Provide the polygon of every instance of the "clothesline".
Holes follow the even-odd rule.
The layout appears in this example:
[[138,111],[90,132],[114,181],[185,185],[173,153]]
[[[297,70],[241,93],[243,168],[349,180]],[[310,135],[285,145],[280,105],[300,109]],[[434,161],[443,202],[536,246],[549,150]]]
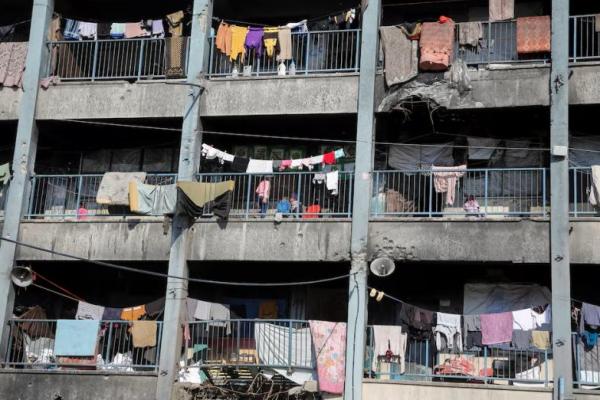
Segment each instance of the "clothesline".
[[[383,297],[387,298],[403,305],[409,306],[421,309],[425,311],[433,313],[437,313],[439,311],[433,311],[423,307],[412,304],[395,297],[384,292],[369,286],[368,288],[371,292],[376,290],[377,294],[375,296],[371,295],[371,298],[375,298],[379,293]],[[571,302],[591,304],[592,303],[585,302],[574,298],[570,298]],[[545,307],[550,304],[544,304],[546,305],[541,305],[530,307],[536,309],[534,308]],[[456,314],[454,315],[468,316],[471,314]],[[510,312],[520,311],[520,310],[505,311]],[[600,307],[599,305],[595,307]]]

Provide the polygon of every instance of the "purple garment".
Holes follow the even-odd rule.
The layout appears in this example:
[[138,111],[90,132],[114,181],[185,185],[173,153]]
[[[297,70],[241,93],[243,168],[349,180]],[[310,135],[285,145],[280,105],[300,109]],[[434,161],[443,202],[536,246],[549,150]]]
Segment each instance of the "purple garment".
[[264,28],[260,27],[250,27],[245,40],[245,46],[248,52],[252,48],[256,49],[257,56],[262,56],[263,46]]
[[490,345],[494,344],[507,343],[512,341],[513,325],[513,317],[512,312],[504,312],[506,313],[488,314],[482,314],[480,317],[482,336],[482,345]]

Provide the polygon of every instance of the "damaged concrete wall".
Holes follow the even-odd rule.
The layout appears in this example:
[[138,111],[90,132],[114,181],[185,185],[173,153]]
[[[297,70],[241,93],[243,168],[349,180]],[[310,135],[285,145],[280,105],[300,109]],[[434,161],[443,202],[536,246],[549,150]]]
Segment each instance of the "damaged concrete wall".
[[[350,221],[331,220],[304,222],[285,221],[277,225],[271,220],[246,222],[242,221],[230,221],[225,227],[213,222],[197,222],[190,232],[192,236],[190,254],[191,260],[234,261],[349,261],[350,230]],[[170,232],[165,233],[162,221],[142,222],[138,219],[125,222],[25,222],[21,224],[21,240],[41,247],[82,257],[100,260],[129,261],[167,261],[169,256]],[[17,257],[22,260],[62,260],[62,257],[26,248],[20,248]]]
[[136,400],[142,400],[153,399],[155,394],[156,376],[132,375],[124,376],[61,372],[48,373],[43,371],[20,372],[0,371],[0,398],[7,400],[115,400],[119,399]]
[[[500,220],[452,221],[437,219],[415,219],[376,221],[370,222],[370,255],[388,255],[398,260],[415,261],[513,262],[518,263],[548,263],[549,222],[545,220],[530,220],[514,218],[505,218]],[[230,221],[225,229],[214,222],[202,222],[195,224],[192,233],[191,261],[288,261],[292,262],[349,261],[351,226],[348,220],[331,220],[308,222],[287,221],[276,225],[272,220],[248,221]],[[136,222],[25,222],[21,224],[21,239],[25,242],[58,251],[99,260],[128,261],[168,261],[170,235],[164,232],[162,221],[142,222]],[[573,263],[600,264],[600,224],[592,219],[579,219],[570,223],[573,228],[571,234]],[[19,260],[61,260],[61,257],[21,247],[17,255]]]
[[22,92],[20,89],[10,88],[0,88],[0,120],[17,120],[19,111],[19,104]]
[[[422,76],[386,93],[382,81],[380,83],[378,112],[388,112],[405,100],[414,96],[431,100],[432,102],[449,109],[462,109],[539,106],[549,106],[548,84],[550,69],[548,64],[529,64],[525,65],[497,64],[469,69],[469,76],[472,90],[462,94],[452,88],[448,81],[444,81],[441,75],[434,81],[426,82]],[[570,103],[575,105],[600,104],[600,81],[596,78],[600,72],[600,65],[575,65],[571,67],[572,74],[570,81]]]

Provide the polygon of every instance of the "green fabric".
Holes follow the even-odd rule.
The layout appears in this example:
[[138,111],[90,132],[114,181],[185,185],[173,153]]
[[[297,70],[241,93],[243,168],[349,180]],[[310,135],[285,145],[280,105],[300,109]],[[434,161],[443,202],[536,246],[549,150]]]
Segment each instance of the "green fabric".
[[0,184],[4,185],[8,184],[11,178],[10,167],[10,163],[6,163],[2,165],[0,165]]
[[217,183],[182,182],[178,182],[177,186],[197,208],[202,208],[207,203],[214,200],[229,191],[233,191],[235,186],[235,181],[231,180]]

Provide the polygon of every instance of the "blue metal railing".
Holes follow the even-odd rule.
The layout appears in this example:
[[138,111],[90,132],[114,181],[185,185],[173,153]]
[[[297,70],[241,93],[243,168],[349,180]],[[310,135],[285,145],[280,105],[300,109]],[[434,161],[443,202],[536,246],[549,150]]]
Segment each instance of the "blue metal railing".
[[[374,171],[373,186],[376,193],[371,202],[371,213],[373,217],[400,216],[431,217],[455,217],[512,216],[545,216],[549,211],[548,189],[549,175],[546,168],[507,168],[503,169],[478,169],[454,170],[462,174],[456,181],[453,199],[447,192],[438,192],[434,175],[430,170]],[[466,210],[462,207],[472,195],[479,206],[479,210]]]
[[[201,182],[213,183],[228,180],[235,180],[235,188],[232,195],[230,218],[245,218],[274,216],[282,199],[289,201],[289,211],[281,213],[283,218],[301,218],[305,219],[327,217],[350,218],[354,176],[353,172],[339,172],[338,191],[336,195],[327,189],[324,182],[315,180],[315,172],[301,172],[283,173],[275,172],[271,174],[223,173],[198,174],[197,179]],[[84,220],[94,217],[133,215],[127,207],[111,207],[97,204],[96,197],[103,175],[36,175],[32,177],[32,187],[26,218],[40,218],[49,219],[73,218]],[[155,174],[146,176],[146,184],[171,184],[176,182],[177,174]],[[267,201],[261,204],[256,193],[257,186],[266,176],[270,181],[270,195]],[[206,207],[206,217],[210,216],[210,203]],[[83,214],[77,212],[81,208],[87,211]]]
[[77,80],[114,80],[121,79],[134,80],[149,79],[182,78],[186,77],[189,38],[152,38],[105,40],[73,41],[57,41],[48,43],[51,55],[48,67],[47,76],[58,76],[62,81]]
[[[120,216],[131,215],[128,208],[122,207],[110,207],[98,204],[96,198],[102,179],[103,175],[99,174],[91,174],[89,175],[33,175],[32,180],[32,186],[26,218],[40,218],[49,219],[76,218],[82,220],[92,217],[107,216]],[[146,176],[146,184],[172,184],[176,182],[176,174],[151,174]],[[85,210],[85,213],[78,212],[80,208]]]
[[70,370],[80,369],[85,370],[95,369],[110,373],[154,373],[158,370],[163,321],[157,321],[156,346],[143,348],[134,348],[132,339],[129,321],[100,321],[100,329],[96,351],[94,356],[86,357],[59,357],[54,352],[54,341],[56,334],[57,320],[48,320],[38,319],[32,320],[12,319],[7,323],[10,331],[8,345],[3,364],[7,368],[53,370],[66,368]]
[[[468,64],[509,63],[526,62],[550,62],[550,54],[519,55],[517,51],[517,39],[516,20],[509,21],[482,22],[483,36],[478,47],[466,46],[461,46],[459,40],[459,32],[461,23],[457,23],[455,45],[455,58],[461,58]],[[593,61],[600,60],[600,33],[596,29],[596,15],[579,15],[570,17],[569,28],[569,58],[571,62]]]
[[192,348],[195,352],[194,357],[191,363],[197,363],[206,368],[227,366],[244,367],[258,367],[283,369],[287,372],[302,370],[307,371],[313,371],[316,367],[313,357],[313,351],[312,340],[308,322],[301,320],[280,319],[276,320],[233,319],[227,320],[193,321],[189,323],[190,338],[189,343],[185,343],[186,348]]
[[[304,33],[292,33],[292,60],[285,61],[288,76],[293,62],[296,75],[327,73],[359,72],[361,30],[357,29],[349,30],[325,31],[316,31]],[[215,47],[215,38],[211,38],[211,49],[210,54],[209,77],[230,77],[234,75],[234,67],[240,76],[260,76],[277,75],[279,63],[276,58],[276,51],[271,57],[265,51],[259,56],[253,48],[246,56],[242,63],[240,56],[234,61]]]
[[372,379],[407,381],[445,381],[484,384],[505,384],[509,385],[528,384],[536,384],[547,388],[552,381],[552,355],[548,350],[532,348],[524,350],[511,348],[508,343],[505,347],[484,346],[480,348],[460,351],[437,351],[432,341],[409,339],[404,354],[375,354],[373,329],[369,327],[367,331],[367,343],[364,370],[366,376]]
[[[199,174],[198,178],[199,182],[219,182],[225,180],[235,180],[235,187],[232,197],[232,204],[230,218],[242,218],[272,216],[277,212],[278,205],[283,199],[291,202],[291,208],[289,212],[283,214],[283,217],[292,218],[308,218],[328,217],[351,218],[351,201],[353,190],[354,172],[339,172],[338,191],[336,195],[327,190],[324,183],[315,180],[315,172],[275,172],[271,174],[249,174],[245,173],[215,174]],[[262,209],[256,191],[259,184],[267,176],[270,181],[270,197]]]

